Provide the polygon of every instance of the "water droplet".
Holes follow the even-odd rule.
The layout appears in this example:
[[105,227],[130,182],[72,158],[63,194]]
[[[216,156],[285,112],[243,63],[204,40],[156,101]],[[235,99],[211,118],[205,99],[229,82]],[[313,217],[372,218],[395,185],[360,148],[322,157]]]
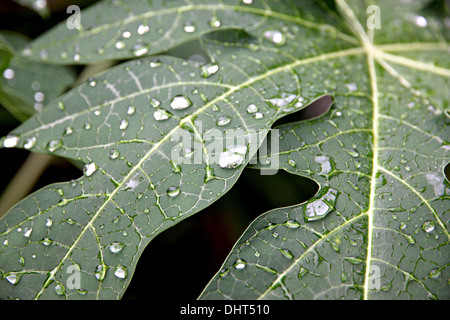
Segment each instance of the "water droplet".
[[335,113],[337,117],[341,117],[342,116],[342,112],[340,111],[338,111]]
[[136,109],[135,108],[135,107],[130,105],[130,106],[127,107],[127,114],[130,115],[134,114]]
[[292,259],[294,259],[294,256],[290,250],[286,249],[280,249],[281,254],[287,258]]
[[223,116],[219,118],[216,123],[217,123],[218,126],[224,126],[230,123],[232,119],[230,118],[232,117],[227,116]]
[[86,122],[83,127],[85,130],[90,130],[92,127],[92,125],[88,122]]
[[126,119],[122,119],[120,122],[119,127],[120,130],[125,130],[128,126],[128,121]]
[[155,111],[153,115],[155,120],[157,121],[161,121],[169,119],[172,115],[171,113],[163,109],[159,109]]
[[291,219],[287,221],[283,224],[289,228],[294,229],[295,229],[299,228],[301,226],[300,222],[296,221],[298,220]]
[[112,149],[111,151],[110,149],[109,156],[108,154],[109,159],[115,159],[119,157],[120,156],[120,152],[118,150],[114,149]]
[[283,45],[286,41],[285,37],[284,36],[280,31],[274,30],[269,30],[264,32],[264,37],[273,43],[277,45]]
[[48,59],[48,51],[44,49],[42,49],[39,53],[40,58],[43,60],[44,60]]
[[399,226],[400,231],[401,230],[404,230],[406,227],[407,226],[405,222],[402,221]]
[[90,78],[86,81],[88,81],[89,86],[94,87],[96,86],[97,82],[97,81],[92,78]]
[[58,139],[60,140],[52,140],[48,143],[47,148],[47,149],[49,152],[53,152],[62,147],[62,140]]
[[194,24],[191,22],[186,22],[184,26],[184,31],[188,33],[192,33],[195,32],[196,28]]
[[261,119],[265,116],[260,112],[255,112],[257,113],[254,113],[253,117],[256,119]]
[[253,3],[253,0],[242,0],[243,3],[249,5]]
[[57,105],[57,108],[62,111],[66,111],[64,110],[66,109],[64,103],[61,101],[59,101]]
[[92,163],[86,164],[83,169],[84,175],[88,177],[92,175],[97,169],[97,165],[93,162]]
[[175,186],[172,186],[167,189],[167,195],[170,197],[175,197],[180,194],[180,188]]
[[63,133],[64,137],[65,136],[72,134],[74,132],[73,128],[69,126],[70,127],[66,127]]
[[355,158],[359,156],[359,154],[356,150],[352,149],[350,149],[346,150],[346,151],[350,156],[355,157]]
[[137,29],[137,33],[140,35],[142,35],[146,33],[150,30],[149,26],[142,24],[140,24]]
[[222,152],[219,156],[219,164],[221,168],[235,168],[242,164],[244,160],[245,155],[247,151],[247,147],[245,146],[236,146],[232,148],[227,149],[229,150],[228,151]]
[[19,278],[15,273],[11,273],[5,277],[8,281],[9,282],[14,285],[18,283]]
[[44,238],[39,242],[45,246],[49,246],[53,241],[47,237]]
[[15,76],[15,71],[12,69],[9,68],[5,69],[3,73],[3,77],[8,80],[10,80],[14,78]]
[[246,111],[249,113],[254,113],[258,111],[258,107],[254,104],[249,104],[247,107]]
[[209,20],[209,25],[213,28],[217,28],[221,26],[221,23],[217,16],[212,16]]
[[118,278],[122,279],[126,278],[127,274],[127,271],[125,267],[118,265],[115,270],[114,275]]
[[237,259],[235,262],[234,267],[238,270],[242,270],[246,267],[247,263],[247,262],[242,259]]
[[186,97],[179,95],[178,95],[173,98],[171,103],[170,105],[172,109],[177,110],[182,110],[187,108],[191,106],[192,104],[192,102]]
[[113,243],[109,245],[109,249],[111,253],[118,253],[123,249],[125,245],[123,243],[117,242],[113,242]]
[[434,221],[425,221],[422,226],[422,229],[426,232],[428,233],[433,231],[435,229],[435,225]]
[[159,59],[153,59],[150,63],[150,67],[153,68],[159,67],[163,64],[162,63]]
[[430,278],[435,279],[439,277],[441,273],[440,269],[435,269],[431,270],[428,276]]
[[94,270],[94,275],[97,280],[99,281],[103,281],[104,278],[106,273],[106,266],[102,264],[103,265],[97,265],[95,272]]
[[33,230],[31,227],[25,227],[24,229],[23,236],[27,238],[29,238]]
[[302,267],[299,267],[298,278],[300,279],[309,272],[306,268]]
[[138,57],[143,55],[147,53],[148,53],[148,48],[141,44],[137,44],[133,46],[133,54]]
[[318,199],[308,202],[304,207],[304,216],[306,221],[312,221],[323,218],[330,212],[334,209],[335,204],[338,192],[336,189],[328,188],[330,187],[325,187],[322,191],[322,196]]
[[216,64],[206,64],[201,67],[201,70],[200,75],[204,78],[208,78],[214,74],[219,70],[219,66]]
[[51,218],[47,218],[46,221],[45,225],[48,227],[52,226],[53,222]]
[[414,20],[415,24],[418,26],[423,28],[428,26],[428,22],[426,18],[422,16],[416,16]]
[[32,138],[28,138],[25,140],[24,147],[26,149],[30,149],[34,147],[36,143],[36,137],[30,137]]
[[125,43],[121,40],[117,41],[115,44],[115,48],[117,49],[121,49],[125,48]]
[[131,32],[126,30],[122,32],[122,37],[127,39],[131,37]]
[[55,293],[58,295],[63,295],[65,292],[65,288],[62,284],[58,283],[55,287]]
[[293,159],[289,159],[288,162],[289,165],[295,168],[296,167],[296,163]]
[[18,137],[14,135],[7,135],[4,140],[3,145],[6,148],[11,148],[17,146],[17,145],[19,141],[19,137]]

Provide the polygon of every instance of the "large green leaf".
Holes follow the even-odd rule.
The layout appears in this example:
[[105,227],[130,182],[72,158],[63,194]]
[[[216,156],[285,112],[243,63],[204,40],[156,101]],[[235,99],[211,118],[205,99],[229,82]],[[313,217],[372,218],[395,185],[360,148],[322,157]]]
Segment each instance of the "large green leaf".
[[[227,149],[211,150],[201,133],[212,132],[223,134],[239,127],[241,136],[250,141],[250,132],[265,132],[279,117],[297,110],[327,93],[334,95],[341,109],[310,123],[297,139],[286,137],[295,130],[286,126],[281,150],[306,149],[291,160],[280,155],[281,165],[295,164],[301,174],[307,173],[321,183],[320,194],[325,205],[339,208],[339,217],[330,209],[326,218],[315,222],[302,222],[302,210],[294,210],[288,217],[284,209],[261,217],[250,228],[261,247],[257,258],[251,246],[238,244],[237,257],[231,256],[224,268],[226,275],[213,280],[203,297],[257,298],[277,296],[286,287],[284,273],[299,267],[299,262],[319,260],[317,277],[324,277],[327,256],[317,255],[317,260],[303,259],[302,246],[294,248],[286,245],[302,244],[296,240],[291,242],[280,230],[286,226],[292,237],[302,239],[307,254],[317,247],[303,238],[305,230],[324,240],[313,242],[320,245],[352,224],[360,227],[362,240],[361,258],[361,282],[355,285],[368,297],[366,263],[375,261],[375,227],[380,199],[377,176],[385,174],[381,162],[388,152],[380,129],[392,127],[382,115],[402,120],[397,114],[411,114],[408,105],[423,111],[411,119],[411,125],[438,137],[440,152],[444,152],[445,116],[432,113],[423,114],[431,103],[436,113],[449,101],[444,92],[434,88],[437,80],[445,87],[448,77],[448,62],[443,55],[447,47],[431,28],[423,28],[405,20],[412,10],[400,8],[397,12],[405,25],[413,24],[406,40],[393,32],[393,43],[384,40],[375,46],[357,23],[352,10],[343,2],[338,2],[349,27],[337,16],[312,2],[273,1],[269,4],[262,1],[197,1],[155,4],[153,10],[136,1],[116,2],[86,11],[82,20],[98,25],[88,30],[68,31],[61,26],[38,40],[24,52],[32,58],[58,63],[73,63],[74,59],[66,59],[67,52],[74,52],[75,62],[84,63],[96,60],[133,57],[132,50],[119,51],[114,45],[124,33],[123,24],[128,22],[130,49],[140,42],[136,33],[141,23],[148,23],[150,30],[163,30],[159,37],[148,36],[152,44],[143,54],[158,52],[199,37],[214,30],[237,28],[246,32],[222,34],[201,40],[212,61],[204,65],[162,56],[135,60],[119,66],[69,92],[1,140],[4,146],[21,147],[80,160],[86,163],[84,176],[75,181],[49,186],[24,199],[0,221],[0,269],[3,274],[0,291],[5,297],[40,298],[119,298],[128,284],[142,249],[160,232],[207,206],[232,187],[254,150],[247,140],[238,150],[247,152],[245,159]],[[449,241],[441,216],[443,209],[422,196],[435,211],[435,230],[443,233],[438,241]],[[186,143],[194,149],[185,155],[203,161],[175,164],[170,153],[186,151]],[[81,271],[81,288],[77,290],[68,286],[73,265]],[[423,93],[417,93],[415,68],[426,72],[434,84],[419,83]],[[190,99],[183,109],[170,107],[177,95]],[[433,256],[432,261],[441,268],[447,263],[439,260],[430,248],[419,247]],[[325,141],[336,142],[319,154],[313,154]],[[265,219],[277,223],[269,226],[270,236],[261,224]],[[194,32],[185,32],[186,22],[195,22]],[[181,147],[177,137],[181,132],[188,136]],[[364,16],[363,5],[355,5],[352,9]],[[418,59],[436,61],[436,67],[424,62],[412,63]],[[438,180],[445,185],[442,171],[435,170]],[[359,192],[348,189],[346,181],[352,181]],[[339,140],[337,132],[348,133],[349,138]],[[437,280],[440,288],[447,277],[442,275]],[[100,54],[95,50],[108,39]],[[318,282],[316,290],[320,291],[325,284]],[[438,162],[432,164],[442,168],[444,161]],[[212,161],[228,159],[229,154],[232,162]],[[296,277],[293,281],[296,288],[300,282]],[[393,185],[385,184],[393,194]],[[432,296],[442,297],[436,290]],[[423,118],[432,124],[422,124]],[[345,238],[340,240],[343,249]]]
[[280,147],[279,154],[280,168],[292,173],[312,178],[320,184],[320,191],[310,200],[301,204],[267,212],[253,222],[235,246],[221,269],[205,289],[200,299],[428,299],[450,299],[449,268],[450,259],[448,226],[450,183],[445,179],[444,168],[449,161],[449,145],[450,131],[444,110],[449,106],[449,48],[439,36],[435,43],[415,43],[413,36],[423,39],[432,34],[441,35],[432,27],[435,22],[401,6],[393,7],[391,2],[377,1],[383,18],[380,30],[365,30],[365,3],[337,1],[340,10],[364,48],[364,55],[322,61],[322,66],[308,65],[310,75],[318,73],[317,91],[332,91],[336,102],[333,108],[319,119],[280,126]]

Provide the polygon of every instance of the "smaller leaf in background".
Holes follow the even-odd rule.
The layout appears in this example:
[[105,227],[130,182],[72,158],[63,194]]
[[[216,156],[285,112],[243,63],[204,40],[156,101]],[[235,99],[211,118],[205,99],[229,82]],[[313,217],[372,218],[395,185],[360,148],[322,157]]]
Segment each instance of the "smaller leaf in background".
[[74,83],[75,79],[75,74],[70,68],[25,61],[17,54],[28,41],[24,36],[10,32],[4,31],[0,33],[0,69],[2,77],[0,81],[0,104],[10,112],[14,117],[20,121],[25,121],[30,116],[36,112],[42,110],[45,104],[58,96]]

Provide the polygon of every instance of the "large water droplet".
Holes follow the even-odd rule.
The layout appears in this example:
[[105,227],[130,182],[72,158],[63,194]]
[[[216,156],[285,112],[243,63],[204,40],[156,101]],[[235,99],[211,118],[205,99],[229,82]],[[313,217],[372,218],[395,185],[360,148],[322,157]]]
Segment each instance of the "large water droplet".
[[14,285],[18,283],[19,278],[16,273],[11,273],[5,277],[8,281],[9,282]]
[[115,48],[117,49],[121,49],[125,48],[125,43],[121,40],[117,41],[115,44]]
[[182,110],[187,108],[191,106],[192,104],[192,103],[187,97],[179,95],[176,95],[172,100],[170,105],[172,109],[177,110]]
[[428,233],[433,231],[435,229],[435,225],[434,221],[425,221],[422,226],[422,229],[426,232]]
[[219,70],[219,66],[216,64],[206,64],[201,67],[201,70],[200,75],[204,78],[208,78],[214,74]]
[[246,111],[249,113],[254,113],[258,111],[258,107],[254,104],[249,104],[247,107]]
[[232,117],[227,116],[223,116],[219,118],[216,123],[217,123],[218,126],[224,126],[230,123],[232,119],[230,118]]
[[245,155],[247,151],[247,147],[245,146],[236,146],[232,148],[227,149],[229,150],[228,151],[222,152],[219,156],[219,164],[221,168],[235,168],[242,164],[244,160]]
[[50,152],[53,152],[62,147],[62,140],[58,139],[60,140],[53,140],[49,142],[47,146],[47,150]]
[[109,249],[111,253],[118,253],[123,249],[125,245],[123,243],[117,242],[113,242],[113,243],[109,245]]
[[175,186],[172,186],[167,189],[167,195],[170,197],[175,197],[181,193],[179,192],[181,192],[179,187]]
[[127,107],[127,114],[130,115],[134,114],[136,109],[135,108],[135,107],[130,105],[130,106]]
[[9,68],[5,69],[3,73],[3,77],[8,80],[10,80],[14,78],[15,76],[15,71],[12,69]]
[[149,26],[142,24],[140,24],[137,29],[137,33],[140,35],[142,35],[146,33],[150,30]]
[[120,122],[119,127],[120,130],[125,130],[128,126],[128,121],[126,119],[122,119]]
[[17,146],[17,145],[19,141],[19,137],[18,137],[14,135],[7,135],[3,143],[3,146],[6,148],[11,148]]
[[247,263],[247,262],[242,259],[237,259],[235,262],[234,267],[238,270],[242,270],[246,267]]
[[322,196],[318,199],[308,202],[304,207],[304,216],[306,221],[312,221],[317,220],[323,218],[330,212],[334,209],[334,205],[335,205],[338,192],[336,189],[328,188],[330,187],[325,187],[322,191]]
[[31,227],[25,227],[24,229],[23,236],[27,238],[29,238],[33,230]]
[[196,28],[194,24],[191,22],[186,22],[184,26],[184,31],[188,33],[192,33],[195,32]]
[[93,161],[92,163],[86,164],[83,169],[84,175],[89,177],[90,176],[97,170],[97,166]]
[[115,270],[114,275],[118,278],[122,279],[126,278],[127,274],[127,268],[120,265],[118,265]]
[[153,115],[155,120],[157,121],[161,121],[169,119],[172,115],[171,113],[163,109],[159,109],[155,111]]

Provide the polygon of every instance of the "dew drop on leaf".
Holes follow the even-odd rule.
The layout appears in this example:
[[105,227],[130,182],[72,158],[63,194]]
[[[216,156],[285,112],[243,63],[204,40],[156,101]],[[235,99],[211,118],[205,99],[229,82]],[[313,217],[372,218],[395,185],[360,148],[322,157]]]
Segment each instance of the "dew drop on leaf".
[[83,169],[84,175],[89,177],[90,176],[97,170],[97,167],[95,163],[93,161],[92,163],[86,164]]
[[169,119],[172,115],[167,111],[163,109],[159,109],[155,111],[153,115],[155,120],[157,121],[161,121]]
[[113,243],[109,245],[109,249],[111,253],[118,253],[124,248],[124,244],[119,242],[113,242]]
[[230,118],[232,117],[227,116],[223,116],[219,118],[216,123],[219,126],[224,126],[230,123],[232,119]]
[[36,143],[36,137],[30,137],[32,138],[28,138],[25,140],[24,147],[26,149],[30,149],[34,147]]
[[14,135],[7,135],[3,143],[3,146],[6,148],[11,148],[16,147],[19,141],[19,137],[18,137]]
[[184,96],[178,95],[173,98],[170,105],[172,109],[177,110],[182,110],[187,108],[191,106],[192,104],[192,103],[188,98]]
[[184,27],[184,31],[188,33],[192,33],[195,32],[196,28],[194,24],[192,22],[189,22],[185,23]]
[[111,151],[110,149],[109,156],[108,154],[109,159],[115,159],[119,157],[120,156],[120,152],[118,150],[114,149],[112,149]]
[[167,195],[170,197],[175,197],[180,194],[180,188],[175,186],[172,186],[167,189]]
[[127,274],[127,271],[125,267],[119,265],[119,266],[116,267],[114,274],[117,278],[123,279],[126,278]]
[[235,262],[234,267],[238,270],[242,270],[246,267],[247,263],[247,262],[242,259],[237,259]]
[[62,140],[58,139],[60,140],[52,140],[48,143],[47,148],[47,149],[49,152],[53,152],[62,147]]
[[120,130],[125,130],[128,126],[128,121],[126,119],[122,119],[120,122],[119,127]]

